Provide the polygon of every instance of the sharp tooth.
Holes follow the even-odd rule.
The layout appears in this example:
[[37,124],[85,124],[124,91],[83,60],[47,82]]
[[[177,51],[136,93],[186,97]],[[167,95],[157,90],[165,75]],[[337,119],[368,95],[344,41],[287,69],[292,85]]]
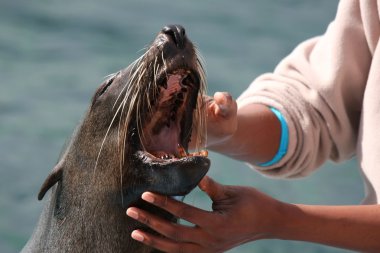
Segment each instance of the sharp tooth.
[[188,156],[187,155],[186,151],[179,143],[177,149],[178,147],[178,153],[180,158]]
[[201,156],[208,157],[208,151],[207,150],[203,150],[199,152]]
[[159,158],[163,159],[164,160],[172,159],[173,157],[173,155],[172,154],[164,153],[162,154],[161,154]]
[[208,151],[206,150],[200,150],[202,151],[196,152],[189,154],[189,156],[199,156],[208,157]]

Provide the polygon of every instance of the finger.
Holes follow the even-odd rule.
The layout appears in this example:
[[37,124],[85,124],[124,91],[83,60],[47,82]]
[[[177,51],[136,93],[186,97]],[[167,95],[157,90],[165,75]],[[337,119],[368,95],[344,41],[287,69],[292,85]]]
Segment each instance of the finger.
[[161,237],[144,232],[140,230],[135,230],[131,233],[131,237],[136,240],[141,242],[149,246],[157,249],[161,251],[170,253],[179,252],[185,253],[200,252],[199,248],[200,248],[198,245],[191,243],[176,242],[166,238]]
[[142,199],[163,209],[169,212],[175,216],[182,219],[186,220],[196,225],[201,226],[207,223],[211,216],[210,212],[197,208],[182,202],[177,201],[171,198],[149,192],[142,193]]
[[227,92],[215,92],[214,97],[215,102],[220,105],[226,105],[231,104],[233,99],[231,95]]
[[225,92],[216,92],[214,95],[214,100],[216,104],[215,113],[216,115],[220,115],[224,117],[228,117],[235,109],[235,103],[232,97],[229,93]]
[[226,197],[225,190],[225,186],[221,184],[218,183],[211,178],[207,176],[205,176],[200,182],[198,186],[199,186],[199,188],[207,194],[214,202],[225,198]]
[[171,222],[162,218],[140,209],[133,207],[127,209],[127,215],[135,219],[151,228],[157,232],[174,241],[181,242],[189,242],[202,243],[205,237],[202,234],[198,227],[191,227]]
[[206,95],[204,95],[203,98],[205,104],[209,104],[214,101],[214,98],[210,96]]

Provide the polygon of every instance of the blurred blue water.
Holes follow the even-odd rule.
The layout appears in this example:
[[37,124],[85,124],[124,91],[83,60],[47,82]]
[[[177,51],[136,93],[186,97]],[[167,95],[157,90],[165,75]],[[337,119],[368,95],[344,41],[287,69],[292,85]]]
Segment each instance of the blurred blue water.
[[[206,61],[210,94],[218,90],[227,90],[237,97],[258,74],[269,71],[302,40],[323,33],[327,25],[335,15],[337,0],[294,0],[272,1],[263,0],[217,1],[162,1],[146,0],[134,1],[118,0],[102,1],[98,0],[68,1],[45,0],[25,1],[12,1],[0,0],[0,225],[0,253],[18,252],[29,237],[37,220],[43,204],[36,200],[36,194],[42,182],[55,163],[64,142],[86,109],[91,95],[106,75],[126,66],[142,53],[138,51],[149,43],[162,26],[169,23],[178,23],[185,26],[190,37],[199,47]],[[210,173],[216,180],[228,184],[241,184],[253,186],[284,201],[318,204],[357,204],[363,196],[363,189],[355,160],[339,165],[328,164],[309,178],[293,181],[269,180],[248,169],[244,164],[212,153],[212,168]],[[235,253],[250,252],[347,252],[343,250],[307,243],[272,240],[265,240],[244,245],[230,251]],[[186,200],[208,210],[210,202],[196,189]]]

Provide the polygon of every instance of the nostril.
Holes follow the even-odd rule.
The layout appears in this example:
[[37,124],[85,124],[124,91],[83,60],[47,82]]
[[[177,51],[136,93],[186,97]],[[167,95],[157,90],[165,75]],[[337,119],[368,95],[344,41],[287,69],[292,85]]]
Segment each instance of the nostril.
[[182,26],[178,25],[167,25],[162,29],[162,33],[167,34],[174,42],[177,46],[177,47],[182,48],[184,47],[184,45],[186,38],[186,34],[185,30]]
[[162,30],[163,33],[168,35],[172,38],[175,39],[175,36],[173,26],[169,25],[171,26],[165,26]]

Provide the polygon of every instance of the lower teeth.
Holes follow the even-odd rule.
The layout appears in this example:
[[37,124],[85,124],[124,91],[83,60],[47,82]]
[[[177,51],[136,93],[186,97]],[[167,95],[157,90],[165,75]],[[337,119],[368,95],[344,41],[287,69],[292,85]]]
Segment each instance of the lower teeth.
[[189,154],[189,156],[199,156],[208,157],[208,151],[206,150],[200,150],[202,151],[196,152]]
[[[204,157],[208,157],[208,152],[207,150],[203,150],[196,152],[190,153],[188,154],[184,148],[179,144],[178,145],[178,159],[184,158],[185,157],[200,156]],[[153,155],[161,159],[166,160],[177,158],[176,155],[167,153],[159,152],[158,151],[155,155],[153,152]]]
[[186,157],[187,155],[186,150],[179,144],[177,145],[178,149],[177,147],[178,150],[179,158]]

